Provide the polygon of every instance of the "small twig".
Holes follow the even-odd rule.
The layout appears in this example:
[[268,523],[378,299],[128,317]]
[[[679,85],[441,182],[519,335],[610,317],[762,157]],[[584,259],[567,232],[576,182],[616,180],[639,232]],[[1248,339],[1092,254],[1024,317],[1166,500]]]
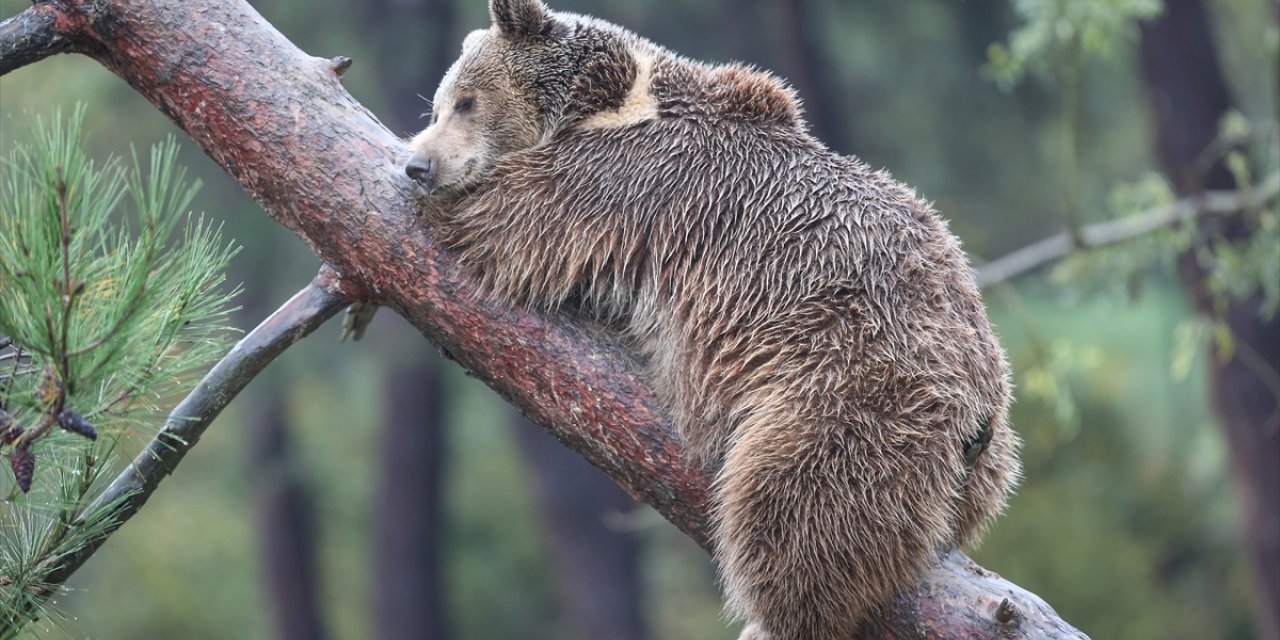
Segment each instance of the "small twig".
[[1259,206],[1280,194],[1280,172],[1271,176],[1262,184],[1249,190],[1231,191],[1215,191],[1188,198],[1135,215],[1085,226],[1080,229],[1081,246],[1073,243],[1069,232],[1064,232],[1029,245],[985,264],[977,270],[976,276],[979,287],[983,288],[1018,277],[1062,259],[1078,249],[1089,249],[1127,241],[1202,215],[1230,215]]
[[290,346],[309,334],[348,304],[350,300],[339,288],[337,279],[326,269],[314,280],[247,335],[220,360],[170,414],[163,428],[82,514],[99,514],[103,508],[111,511],[101,516],[108,524],[102,534],[49,568],[39,581],[49,587],[45,595],[50,595],[101,546],[109,536],[140,509],[165,476],[172,472],[218,414],[269,364]]
[[[60,168],[57,189],[57,201],[60,224],[60,240],[62,271],[62,312],[60,338],[56,348],[63,383],[58,385],[56,400],[46,409],[47,413],[40,426],[24,434],[19,441],[19,446],[25,448],[59,423],[65,427],[67,423],[61,420],[73,377],[71,368],[70,345],[70,329],[76,297],[82,289],[73,282],[71,267],[72,235],[68,201],[68,183]],[[63,542],[71,531],[74,521],[82,513],[73,505],[81,505],[94,480],[94,468],[97,462],[92,447],[84,452],[85,463],[78,476],[75,500],[60,510],[57,524],[43,542],[43,550],[37,557],[44,557],[41,566],[61,559],[54,552]],[[52,593],[52,585],[42,586],[41,593]]]
[[[61,268],[62,272],[60,325],[54,327],[54,310],[46,304],[46,327],[52,351],[50,359],[56,361],[56,369],[45,369],[47,375],[53,370],[56,392],[52,398],[44,398],[44,408],[45,414],[36,427],[24,432],[15,444],[15,451],[25,452],[59,423],[58,419],[65,407],[69,384],[72,379],[69,354],[69,337],[74,300],[79,291],[71,279],[71,231],[68,204],[68,184],[59,166],[56,193],[60,227]],[[65,533],[65,528],[53,535],[51,539],[56,543]]]
[[999,603],[995,615],[996,620],[1002,625],[1007,626],[1016,626],[1017,622],[1018,612],[1017,608],[1006,598]]
[[56,419],[55,414],[44,413],[34,427],[25,430],[15,443],[13,448],[25,450],[51,430],[56,423]]
[[1194,190],[1202,190],[1205,177],[1214,166],[1221,161],[1233,150],[1256,140],[1265,139],[1271,139],[1277,127],[1277,120],[1264,120],[1251,124],[1251,130],[1241,135],[1230,135],[1224,131],[1219,132],[1211,142],[1201,151],[1192,164],[1192,184]]
[[346,71],[350,68],[353,62],[352,58],[345,56],[336,56],[329,61],[329,64],[334,74],[340,77],[344,75]]
[[57,196],[61,227],[60,243],[61,247],[63,281],[62,285],[63,309],[59,348],[62,379],[67,382],[60,386],[58,398],[50,410],[55,413],[60,412],[64,406],[67,392],[67,386],[73,378],[70,367],[69,346],[69,336],[72,310],[76,293],[75,288],[71,280],[70,253],[71,237],[69,215],[67,203],[67,183],[64,176],[60,175],[58,183]]

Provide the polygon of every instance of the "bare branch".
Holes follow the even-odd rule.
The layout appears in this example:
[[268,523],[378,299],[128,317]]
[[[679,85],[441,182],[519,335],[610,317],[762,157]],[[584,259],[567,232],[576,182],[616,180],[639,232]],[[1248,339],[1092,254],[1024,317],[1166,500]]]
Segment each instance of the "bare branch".
[[1211,191],[1195,197],[1187,198],[1131,216],[1085,226],[1080,229],[1080,244],[1073,243],[1070,232],[1064,232],[1029,245],[983,265],[976,274],[979,287],[984,288],[1009,280],[1044,267],[1068,256],[1074,251],[1091,249],[1130,240],[1202,215],[1229,215],[1259,207],[1277,197],[1280,192],[1280,173],[1272,175],[1258,187],[1237,191]]
[[341,282],[327,269],[235,345],[172,411],[163,428],[83,513],[93,513],[109,505],[111,525],[105,534],[66,558],[49,572],[43,581],[51,586],[61,584],[121,525],[138,511],[166,476],[172,472],[183,457],[195,444],[212,421],[264,368],[290,346],[313,331],[349,303],[350,299],[340,288]]
[[0,22],[0,76],[55,54],[71,51],[74,43],[65,29],[65,17],[57,5],[51,2],[39,2],[18,14]]

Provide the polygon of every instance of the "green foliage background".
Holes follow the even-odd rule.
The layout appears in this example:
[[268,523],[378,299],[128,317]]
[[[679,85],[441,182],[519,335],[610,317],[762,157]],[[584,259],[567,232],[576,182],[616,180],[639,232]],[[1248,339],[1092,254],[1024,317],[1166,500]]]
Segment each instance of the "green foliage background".
[[[1224,451],[1206,396],[1202,342],[1183,328],[1190,309],[1175,283],[1157,274],[1135,299],[1127,289],[1062,288],[1038,279],[988,292],[987,301],[1015,367],[1020,391],[1013,422],[1026,441],[1024,486],[975,557],[987,567],[1041,595],[1068,620],[1095,638],[1155,639],[1252,638],[1248,581],[1237,534],[1237,514]],[[990,45],[1003,42],[1007,56],[1020,51],[1009,38],[1021,15],[1003,1],[843,3],[817,0],[809,4],[823,66],[810,70],[825,81],[849,130],[838,148],[885,167],[935,201],[972,254],[991,258],[1057,231],[1068,212],[1063,189],[1071,189],[1083,222],[1102,220],[1117,186],[1140,183],[1154,166],[1150,128],[1131,40],[1122,38],[1080,67],[1076,124],[1064,123],[1062,87],[1052,82],[1026,82],[1002,91]],[[73,581],[74,591],[58,604],[70,617],[31,631],[37,637],[241,639],[270,637],[269,612],[256,567],[257,544],[244,443],[257,393],[284,389],[301,459],[297,471],[317,493],[325,613],[337,639],[369,638],[372,497],[384,363],[431,356],[433,349],[384,311],[364,344],[338,346],[334,325],[290,351],[219,419],[174,477]],[[446,560],[451,611],[459,638],[563,638],[546,548],[536,525],[527,476],[506,427],[506,415],[495,395],[455,371],[448,381],[453,406]],[[174,127],[123,83],[88,59],[63,55],[0,79],[0,153],[35,114],[85,101],[89,147],[99,156],[158,141]],[[182,159],[207,184],[191,207],[227,224],[224,233],[246,247],[234,260],[230,282],[246,284],[238,325],[247,329],[311,277],[318,265],[302,243],[271,222],[198,150],[185,143]],[[735,26],[747,37],[730,41],[733,2],[565,0],[552,6],[610,18],[694,58],[742,58],[792,75],[769,21]],[[349,55],[357,61],[343,81],[376,114],[392,109],[380,84],[390,75],[419,73],[425,45],[408,27],[396,56],[379,55],[376,42],[393,35],[362,31],[358,2],[258,2],[258,9],[300,47],[316,56]],[[733,637],[721,619],[710,566],[701,551],[653,515],[642,513],[649,615],[655,637],[677,640]],[[1209,0],[1221,55],[1243,114],[1249,121],[1275,121],[1277,39],[1269,0]],[[482,0],[457,1],[460,42],[465,30],[486,24]],[[1074,126],[1076,173],[1063,165],[1062,142],[1066,126]],[[27,3],[0,0],[0,15],[12,15]],[[421,78],[421,93],[430,96],[437,78]]]

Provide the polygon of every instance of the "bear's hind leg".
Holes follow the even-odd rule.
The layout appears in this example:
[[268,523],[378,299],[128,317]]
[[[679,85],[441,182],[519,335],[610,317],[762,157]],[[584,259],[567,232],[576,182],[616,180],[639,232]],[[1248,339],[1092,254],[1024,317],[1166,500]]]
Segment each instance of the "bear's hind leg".
[[853,424],[817,428],[795,424],[776,414],[751,416],[741,427],[717,480],[716,545],[730,611],[749,621],[739,640],[851,640],[859,624],[898,590],[910,584],[928,557],[952,536],[962,463],[959,456],[936,451],[927,438],[906,437],[891,445],[889,437],[917,429],[898,429],[891,425]]

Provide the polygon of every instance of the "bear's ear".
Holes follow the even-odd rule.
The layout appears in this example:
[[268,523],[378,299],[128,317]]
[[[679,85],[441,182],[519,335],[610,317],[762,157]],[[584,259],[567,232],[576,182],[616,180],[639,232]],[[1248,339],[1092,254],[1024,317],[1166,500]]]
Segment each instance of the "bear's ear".
[[547,33],[552,25],[551,12],[538,0],[490,0],[490,11],[493,23],[503,35],[518,38],[523,38]]

